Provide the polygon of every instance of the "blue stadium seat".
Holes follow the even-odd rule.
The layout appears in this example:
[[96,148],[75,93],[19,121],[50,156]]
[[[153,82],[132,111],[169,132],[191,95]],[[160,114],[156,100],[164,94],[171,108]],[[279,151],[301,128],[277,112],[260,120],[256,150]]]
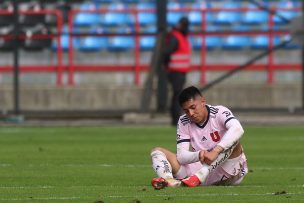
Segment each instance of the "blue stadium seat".
[[156,43],[156,37],[154,36],[144,36],[140,38],[140,49],[144,51],[151,51],[154,47]]
[[[67,34],[62,34],[60,37],[61,44],[62,50],[66,52],[67,50],[68,52],[69,46],[69,35]],[[79,47],[79,38],[75,38],[74,36],[73,41],[73,47],[74,49],[78,49]],[[57,51],[58,46],[56,37],[55,40],[54,38],[52,44],[51,48],[53,51]]]
[[[201,25],[202,23],[202,12],[196,11],[191,11],[190,13],[189,11],[188,18],[191,25]],[[207,23],[209,23],[213,21],[213,17],[212,13],[209,12],[204,15],[206,15],[205,18],[207,19],[205,19]]]
[[[144,25],[155,24],[156,22],[156,16],[155,12],[139,11],[138,16],[138,18],[140,25]],[[155,3],[150,3],[144,2],[146,3],[140,3],[137,5],[137,9],[154,9],[155,11]]]
[[155,25],[153,26],[146,27],[142,30],[144,31],[142,32],[149,33],[155,34],[157,31],[157,29]]
[[[217,14],[216,12],[214,18],[213,22],[214,24],[223,25],[231,25],[239,22],[241,18],[241,13],[236,11],[219,11]],[[240,2],[228,1],[223,6],[224,9],[236,9],[241,7]]]
[[[81,12],[77,14],[76,13],[74,20],[74,25],[77,26],[90,26],[94,25],[99,24],[100,20],[100,15],[96,13],[91,13]],[[85,11],[90,11],[95,10],[97,9],[95,4],[91,3],[85,3],[81,5],[79,9]]]
[[238,24],[234,25],[231,27],[231,29],[232,31],[237,32],[246,32],[251,31],[252,26],[248,25]]
[[[89,52],[93,52],[103,50],[107,48],[107,45],[108,37],[104,36],[85,36],[87,37],[82,37],[81,41],[80,39],[79,49],[80,51]],[[106,33],[105,29],[97,28],[91,30],[90,33],[95,34],[101,34]]]
[[[110,37],[109,36],[108,45],[108,50],[111,51],[115,51],[119,52],[123,51],[127,51],[134,48],[135,40],[133,36],[122,36],[116,35],[118,36]],[[128,27],[119,27],[115,32],[119,34],[129,34],[134,32],[134,30],[132,28]]]
[[134,44],[135,42],[133,37],[125,36],[116,36],[114,37],[110,37],[108,43],[108,50],[111,51],[127,51],[134,48]]
[[127,25],[134,24],[134,18],[131,14],[123,13],[118,13],[110,12],[105,14],[101,22],[102,25],[108,26],[112,26]]
[[[251,43],[250,48],[255,49],[267,49],[269,45],[269,37],[265,35],[261,35],[253,37],[252,38],[252,39]],[[278,37],[274,37],[273,40],[273,44],[274,46],[279,44],[280,42],[280,38]]]
[[[301,14],[300,11],[288,10],[279,10],[282,9],[287,9],[300,8],[300,4],[295,1],[287,0],[283,0],[285,1],[281,1],[276,4],[277,14],[278,15],[273,16],[273,22],[276,24],[280,25],[289,23],[289,21],[295,17],[299,16]],[[277,16],[281,16],[285,18],[286,20],[283,19]]]
[[[202,17],[203,12],[201,11],[190,11],[188,15],[189,21],[191,25],[201,25],[202,21]],[[197,2],[192,4],[191,8],[194,9],[203,9],[210,8],[210,6],[207,2],[203,1],[205,2]],[[206,22],[212,22],[212,13],[209,13],[209,12],[205,14],[206,16]]]
[[[207,36],[205,40],[205,44],[207,49],[210,50],[223,47],[222,46],[222,38],[217,36]],[[202,47],[202,37],[198,36],[194,36],[190,37],[190,42],[194,50],[200,50]]]
[[139,0],[123,0],[124,2],[129,3],[139,3],[141,1]]
[[182,12],[168,12],[167,15],[167,23],[172,26],[177,24],[180,18],[181,18],[186,15]]
[[[302,46],[298,43],[294,41],[291,42],[284,46],[285,49],[300,49],[301,47]],[[286,35],[284,36],[280,36],[280,39],[282,42],[286,40],[290,40],[291,36],[290,35]]]
[[216,36],[207,36],[206,39],[206,45],[207,49],[212,50],[212,49],[221,48],[222,46],[222,41],[223,41],[222,37]]
[[122,3],[113,3],[108,6],[109,11],[106,13],[105,13],[103,18],[102,19],[101,24],[107,26],[114,26],[125,25],[129,25],[134,24],[134,17],[132,14],[124,12],[114,12],[117,11],[121,11],[128,8],[127,5],[126,5]]
[[103,3],[110,3],[113,1],[111,0],[94,0],[92,1],[96,4]]
[[[292,11],[277,11],[277,15],[273,16],[273,21],[276,25],[280,25],[287,24],[294,18],[301,15],[301,13],[300,12]],[[281,16],[285,19],[283,19],[278,16]]]
[[191,48],[192,46],[193,50],[200,50],[202,47],[202,37],[198,36],[191,36],[189,40],[190,40]]
[[247,48],[250,46],[250,37],[246,36],[231,35],[226,37],[225,38],[223,42],[222,48],[224,49],[235,50]]
[[183,8],[181,3],[175,2],[170,1],[169,3],[168,1],[167,8],[168,9],[167,16],[167,20],[168,24],[172,26],[172,25],[176,25],[176,24],[181,17],[185,16],[185,14],[183,12],[179,11],[178,10]]
[[[257,10],[249,10],[245,12],[242,15],[241,19],[241,23],[245,25],[260,25],[264,24],[268,22],[269,15],[267,11]],[[257,6],[255,5],[249,5],[248,8],[251,9],[257,9]]]

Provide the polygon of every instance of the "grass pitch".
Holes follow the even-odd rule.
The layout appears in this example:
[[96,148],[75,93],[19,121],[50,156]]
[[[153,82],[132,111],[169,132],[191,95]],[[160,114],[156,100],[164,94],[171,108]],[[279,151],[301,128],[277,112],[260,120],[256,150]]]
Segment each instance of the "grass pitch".
[[245,127],[245,134],[242,139],[250,171],[241,186],[227,187],[168,188],[157,191],[150,186],[150,181],[155,175],[151,167],[149,152],[154,146],[160,146],[175,150],[175,129],[170,127],[153,127],[89,128],[40,128],[0,127],[0,202],[71,202],[75,203],[114,202],[239,202],[304,202],[304,127]]

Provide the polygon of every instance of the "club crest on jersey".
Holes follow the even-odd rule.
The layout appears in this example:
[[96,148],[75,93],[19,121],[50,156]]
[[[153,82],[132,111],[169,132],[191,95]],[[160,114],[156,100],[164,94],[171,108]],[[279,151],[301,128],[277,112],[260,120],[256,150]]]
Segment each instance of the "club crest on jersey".
[[221,137],[218,131],[217,131],[210,133],[210,136],[214,142],[216,142],[220,141]]

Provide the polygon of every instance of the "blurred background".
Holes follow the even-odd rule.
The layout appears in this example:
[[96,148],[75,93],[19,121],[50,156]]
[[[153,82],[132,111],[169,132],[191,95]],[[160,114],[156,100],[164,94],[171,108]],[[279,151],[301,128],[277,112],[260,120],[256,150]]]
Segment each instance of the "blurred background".
[[[168,99],[158,96],[159,86],[154,56],[161,53],[161,46],[157,47],[158,34],[168,31],[183,16],[188,16],[190,24],[190,40],[192,48],[191,61],[191,71],[187,76],[187,85],[194,85],[202,88],[209,104],[222,104],[235,110],[253,112],[282,112],[295,113],[303,111],[303,72],[302,63],[303,55],[301,37],[292,35],[297,28],[290,25],[302,18],[302,2],[298,0],[260,0],[256,1],[224,0],[169,0],[165,1],[149,0],[23,0],[1,0],[0,5],[0,114],[4,118],[11,115],[21,115],[27,118],[123,118],[126,113],[134,112],[138,113],[142,112],[159,113],[158,101]],[[241,70],[222,80],[218,80],[211,88],[204,90],[205,85],[211,84],[220,77],[242,66]],[[166,115],[169,106],[160,112]],[[143,98],[144,92],[149,95]],[[147,85],[147,78],[151,85]]]

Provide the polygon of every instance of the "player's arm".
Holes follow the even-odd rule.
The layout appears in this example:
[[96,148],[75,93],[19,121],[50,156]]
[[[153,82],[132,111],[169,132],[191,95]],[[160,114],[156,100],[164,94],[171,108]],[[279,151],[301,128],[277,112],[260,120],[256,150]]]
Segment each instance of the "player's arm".
[[187,122],[187,118],[186,117],[179,120],[177,132],[177,158],[178,162],[182,165],[196,162],[200,160],[199,155],[200,157],[200,151],[194,152],[191,150],[190,149],[190,143],[191,139],[188,127],[188,125],[182,122]]
[[237,143],[243,135],[244,131],[240,123],[237,119],[235,119],[233,115],[229,110],[225,108],[227,110],[220,114],[221,117],[220,120],[227,129],[226,133],[225,133],[220,141],[214,148],[214,149],[209,152],[204,153],[203,161],[202,159],[199,160],[209,164],[210,164],[217,158],[220,153],[228,149],[229,149]]
[[190,142],[184,143],[178,143],[177,146],[177,159],[178,161],[181,165],[188,164],[192,163],[197,162],[200,160],[200,155],[204,155],[199,153],[201,151],[193,152],[189,150],[190,146]]

